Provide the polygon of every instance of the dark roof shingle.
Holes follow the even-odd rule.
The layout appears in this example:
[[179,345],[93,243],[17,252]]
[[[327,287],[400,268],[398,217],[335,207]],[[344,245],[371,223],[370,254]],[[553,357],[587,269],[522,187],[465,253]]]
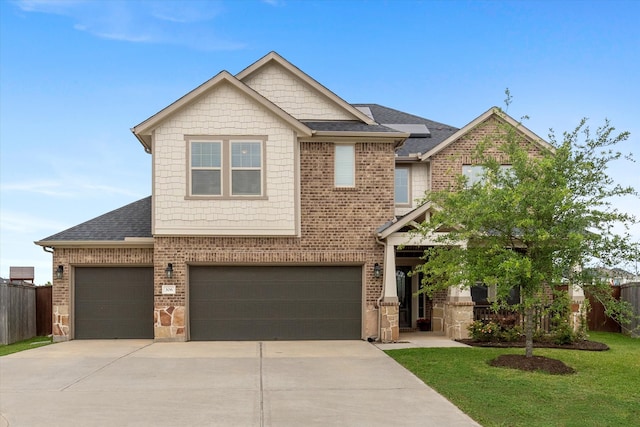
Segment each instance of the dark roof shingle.
[[52,241],[118,241],[123,240],[127,237],[152,237],[151,228],[151,196],[149,196],[80,224],[43,239],[41,242]]
[[429,129],[430,137],[411,137],[406,140],[403,146],[396,150],[397,156],[408,156],[409,154],[424,153],[430,150],[445,140],[460,129],[455,127],[427,119],[390,108],[375,104],[353,104],[354,107],[366,107],[370,110],[375,121],[379,123],[392,124],[423,124]]

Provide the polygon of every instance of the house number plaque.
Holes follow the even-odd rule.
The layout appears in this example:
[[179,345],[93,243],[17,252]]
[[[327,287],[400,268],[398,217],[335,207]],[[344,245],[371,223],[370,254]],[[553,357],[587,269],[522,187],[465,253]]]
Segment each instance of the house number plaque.
[[172,295],[176,294],[176,285],[162,285],[162,294],[165,295]]

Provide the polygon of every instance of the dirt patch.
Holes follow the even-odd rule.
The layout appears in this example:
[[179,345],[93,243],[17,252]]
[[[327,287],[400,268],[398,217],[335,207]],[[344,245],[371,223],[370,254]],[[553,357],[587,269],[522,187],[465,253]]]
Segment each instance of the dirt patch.
[[502,355],[495,359],[489,362],[490,366],[509,368],[527,371],[542,371],[554,375],[564,375],[576,373],[574,369],[566,365],[562,361],[541,356],[535,356],[528,358],[524,355],[506,354],[508,355]]
[[[548,342],[542,341],[538,342],[534,342],[534,348],[548,348],[574,350],[595,351],[605,351],[610,349],[606,344],[587,340],[579,340],[569,344],[556,344],[552,342]],[[513,347],[518,348],[525,348],[525,340],[512,342],[481,342],[470,339],[455,340],[470,346],[486,347],[509,348]]]

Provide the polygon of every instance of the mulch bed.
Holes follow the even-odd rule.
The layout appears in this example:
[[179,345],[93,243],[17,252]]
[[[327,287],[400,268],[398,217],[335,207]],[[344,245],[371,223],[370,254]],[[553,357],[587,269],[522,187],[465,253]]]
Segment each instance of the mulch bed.
[[540,356],[535,356],[528,358],[524,355],[506,354],[507,355],[502,355],[490,361],[489,364],[495,367],[502,367],[527,371],[542,371],[554,375],[564,375],[576,373],[576,371],[559,360]]
[[[610,349],[606,344],[587,340],[579,340],[569,344],[556,344],[552,342],[541,342],[543,341],[534,342],[534,348],[548,348],[574,350],[595,351],[605,351]],[[524,340],[512,342],[485,342],[475,341],[471,339],[459,339],[458,342],[471,346],[484,347],[509,348],[513,347],[518,348],[524,348],[525,344]]]
[[[563,375],[576,373],[576,371],[559,360],[541,356],[534,356],[528,359],[525,355],[519,354],[508,354],[497,357],[489,362],[491,366],[515,369],[526,371],[542,371],[554,375]],[[534,342],[534,348],[548,348],[593,351],[601,351],[610,350],[606,344],[587,340],[580,340],[570,344],[556,344],[552,342]],[[512,347],[521,348],[525,347],[525,341],[507,342],[481,342],[470,339],[461,339],[456,341],[472,346],[487,347],[508,348]]]

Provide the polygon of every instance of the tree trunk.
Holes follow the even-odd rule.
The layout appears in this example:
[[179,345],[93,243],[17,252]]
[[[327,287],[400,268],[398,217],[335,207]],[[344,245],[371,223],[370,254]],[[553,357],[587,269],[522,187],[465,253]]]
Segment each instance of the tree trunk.
[[533,307],[526,307],[524,312],[525,316],[525,357],[529,358],[533,357],[533,330],[534,326],[533,317],[533,311],[534,313]]

